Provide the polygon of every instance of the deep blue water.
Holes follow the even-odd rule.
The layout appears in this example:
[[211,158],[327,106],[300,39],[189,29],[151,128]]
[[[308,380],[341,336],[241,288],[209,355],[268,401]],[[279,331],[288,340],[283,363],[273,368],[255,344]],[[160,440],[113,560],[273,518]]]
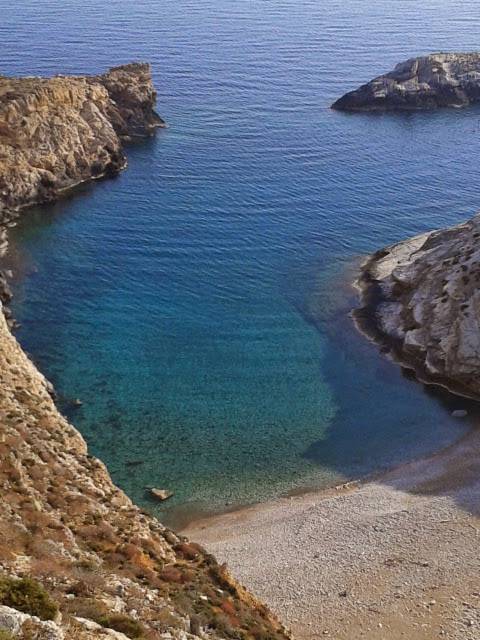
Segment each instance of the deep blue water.
[[452,406],[408,379],[353,330],[347,312],[355,296],[347,286],[351,266],[361,254],[410,235],[468,218],[478,209],[480,119],[477,109],[398,115],[344,115],[328,109],[338,96],[411,56],[438,50],[472,50],[479,46],[478,3],[430,2],[412,0],[299,2],[292,0],[127,1],[25,0],[20,4],[1,1],[0,57],[4,74],[93,73],[132,59],[150,60],[158,97],[158,111],[171,127],[127,148],[129,167],[118,178],[90,185],[60,204],[31,211],[11,234],[10,260],[16,267],[14,314],[22,325],[16,336],[61,393],[62,405],[79,396],[84,406],[68,414],[95,453],[106,463],[115,481],[140,503],[147,485],[174,489],[175,497],[164,506],[148,505],[164,518],[176,519],[180,510],[201,510],[269,498],[292,489],[335,482],[434,450],[461,434],[459,425],[448,417]]

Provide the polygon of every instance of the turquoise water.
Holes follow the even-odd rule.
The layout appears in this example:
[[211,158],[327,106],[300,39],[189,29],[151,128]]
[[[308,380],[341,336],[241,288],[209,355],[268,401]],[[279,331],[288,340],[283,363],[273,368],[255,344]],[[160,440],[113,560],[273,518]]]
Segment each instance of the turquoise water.
[[[344,115],[328,109],[335,97],[409,56],[436,50],[474,49],[479,41],[478,3],[393,1],[299,3],[292,0],[205,1],[63,2],[26,0],[21,7],[3,4],[0,28],[3,74],[95,72],[132,59],[149,59],[159,96],[158,111],[171,127],[127,148],[129,167],[116,179],[87,186],[66,201],[31,211],[11,234],[10,260],[16,271],[14,314],[21,324],[16,336],[60,392],[60,405],[87,440],[91,451],[106,463],[115,481],[134,499],[173,523],[202,511],[261,500],[306,486],[330,484],[434,450],[462,433],[448,413],[459,402],[430,394],[377,354],[377,349],[353,330],[347,314],[355,295],[347,285],[357,256],[404,237],[470,217],[478,206],[478,109],[399,115]],[[150,504],[144,490],[147,486],[173,489],[176,495],[165,505]],[[79,396],[84,406],[75,410],[68,404]]]

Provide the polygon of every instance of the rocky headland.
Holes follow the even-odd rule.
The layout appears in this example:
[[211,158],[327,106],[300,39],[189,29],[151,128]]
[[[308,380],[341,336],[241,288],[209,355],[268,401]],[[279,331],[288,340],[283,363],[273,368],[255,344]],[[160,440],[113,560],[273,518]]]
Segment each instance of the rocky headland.
[[458,393],[475,398],[480,396],[480,213],[469,221],[444,229],[423,234],[392,245],[378,251],[367,259],[363,265],[358,283],[362,290],[363,307],[354,312],[355,319],[360,328],[392,354],[395,360],[414,370],[418,378],[426,382],[440,384]]
[[476,52],[459,53],[451,52],[446,53],[442,52],[410,59],[397,65],[393,71],[378,77],[339,98],[332,106],[335,110],[348,111],[405,110],[435,109],[441,107],[462,107],[480,101],[480,54]]
[[[210,553],[170,530],[135,505],[112,482],[103,463],[89,455],[83,438],[56,409],[52,387],[21,349],[9,329],[4,314],[0,316],[0,640],[93,640],[99,638],[114,640],[186,640],[190,639],[281,640],[291,637],[269,610],[238,584]],[[153,111],[156,96],[147,63],[131,63],[98,76],[39,78],[0,78],[0,221],[11,225],[22,207],[52,200],[81,181],[115,174],[126,165],[121,142],[131,137],[148,135],[164,122]],[[0,309],[11,296],[5,277],[0,275]]]
[[[134,62],[113,68],[101,75],[85,76],[58,75],[53,78],[0,76],[0,258],[7,246],[6,227],[14,224],[22,209],[29,206],[53,201],[79,184],[88,180],[113,176],[127,165],[121,142],[134,138],[152,135],[156,128],[167,125],[154,111],[157,94],[153,86],[149,63]],[[10,325],[14,323],[7,305],[12,295],[4,274],[0,273],[0,299]]]
[[126,159],[122,149],[122,141],[138,136],[149,136],[158,127],[166,125],[153,110],[156,102],[156,92],[152,83],[149,64],[139,62],[112,68],[104,74],[93,76],[57,76],[53,78],[29,77],[16,78],[0,76],[0,223],[4,224],[13,221],[22,207],[54,200],[79,183],[95,178],[114,175],[126,166]]

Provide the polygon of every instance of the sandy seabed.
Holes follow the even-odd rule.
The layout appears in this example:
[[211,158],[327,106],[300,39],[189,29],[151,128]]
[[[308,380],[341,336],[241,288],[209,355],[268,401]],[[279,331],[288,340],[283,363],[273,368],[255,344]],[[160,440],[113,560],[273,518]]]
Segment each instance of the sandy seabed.
[[233,575],[269,605],[299,640],[326,637],[353,640],[358,638],[377,639],[457,638],[480,640],[480,426],[460,440],[434,455],[409,463],[365,481],[360,481],[332,489],[276,501],[191,523],[182,533],[207,546],[220,562],[226,562]]

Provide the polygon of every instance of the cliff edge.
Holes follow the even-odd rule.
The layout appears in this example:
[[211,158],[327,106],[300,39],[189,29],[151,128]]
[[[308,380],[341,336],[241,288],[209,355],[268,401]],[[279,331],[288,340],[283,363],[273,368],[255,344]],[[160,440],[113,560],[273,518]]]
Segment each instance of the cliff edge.
[[423,234],[392,245],[378,251],[367,259],[362,268],[359,284],[363,292],[363,307],[353,313],[361,329],[378,342],[382,343],[395,359],[415,371],[418,378],[424,381],[443,385],[456,392],[480,399],[480,213],[468,221],[444,229]]
[[[290,636],[269,610],[231,578],[224,565],[220,566],[208,551],[171,531],[136,506],[112,482],[103,463],[89,455],[81,435],[58,412],[52,399],[52,387],[26,356],[8,329],[6,317],[11,321],[10,312],[0,313],[0,640],[99,640],[195,640],[199,639],[284,640]],[[7,78],[0,75],[0,223],[12,223],[22,207],[55,199],[66,190],[83,181],[116,173],[126,165],[121,142],[131,137],[149,135],[164,122],[153,111],[156,97],[147,63],[131,63],[97,76],[74,76]],[[0,273],[0,312],[11,296],[5,277]],[[0,255],[5,230],[0,231]]]
[[480,101],[480,53],[475,52],[459,53],[452,52],[446,53],[442,52],[410,59],[397,65],[393,71],[378,77],[357,89],[344,95],[333,104],[332,108],[343,111],[408,110],[435,109],[441,107],[460,107],[475,103]]
[[155,128],[166,125],[153,110],[156,102],[156,92],[153,86],[148,63],[136,62],[110,69],[107,73],[95,76],[73,76],[59,75],[53,78],[29,77],[16,78],[0,76],[0,224],[14,219],[22,207],[54,200],[63,192],[86,180],[116,174],[127,164],[122,148],[122,141],[133,137],[150,135]]
[[[268,610],[231,578],[225,567],[201,547],[176,534],[134,505],[121,490],[114,486],[104,465],[89,454],[83,438],[58,412],[51,397],[51,386],[22,351],[0,314],[0,606],[0,625],[0,635],[6,628],[14,635],[8,637],[39,640],[94,639],[184,640],[201,638],[243,640],[285,640],[289,635]],[[26,576],[39,582],[58,613],[41,620],[28,599],[18,599],[18,592],[30,587],[18,580]]]

